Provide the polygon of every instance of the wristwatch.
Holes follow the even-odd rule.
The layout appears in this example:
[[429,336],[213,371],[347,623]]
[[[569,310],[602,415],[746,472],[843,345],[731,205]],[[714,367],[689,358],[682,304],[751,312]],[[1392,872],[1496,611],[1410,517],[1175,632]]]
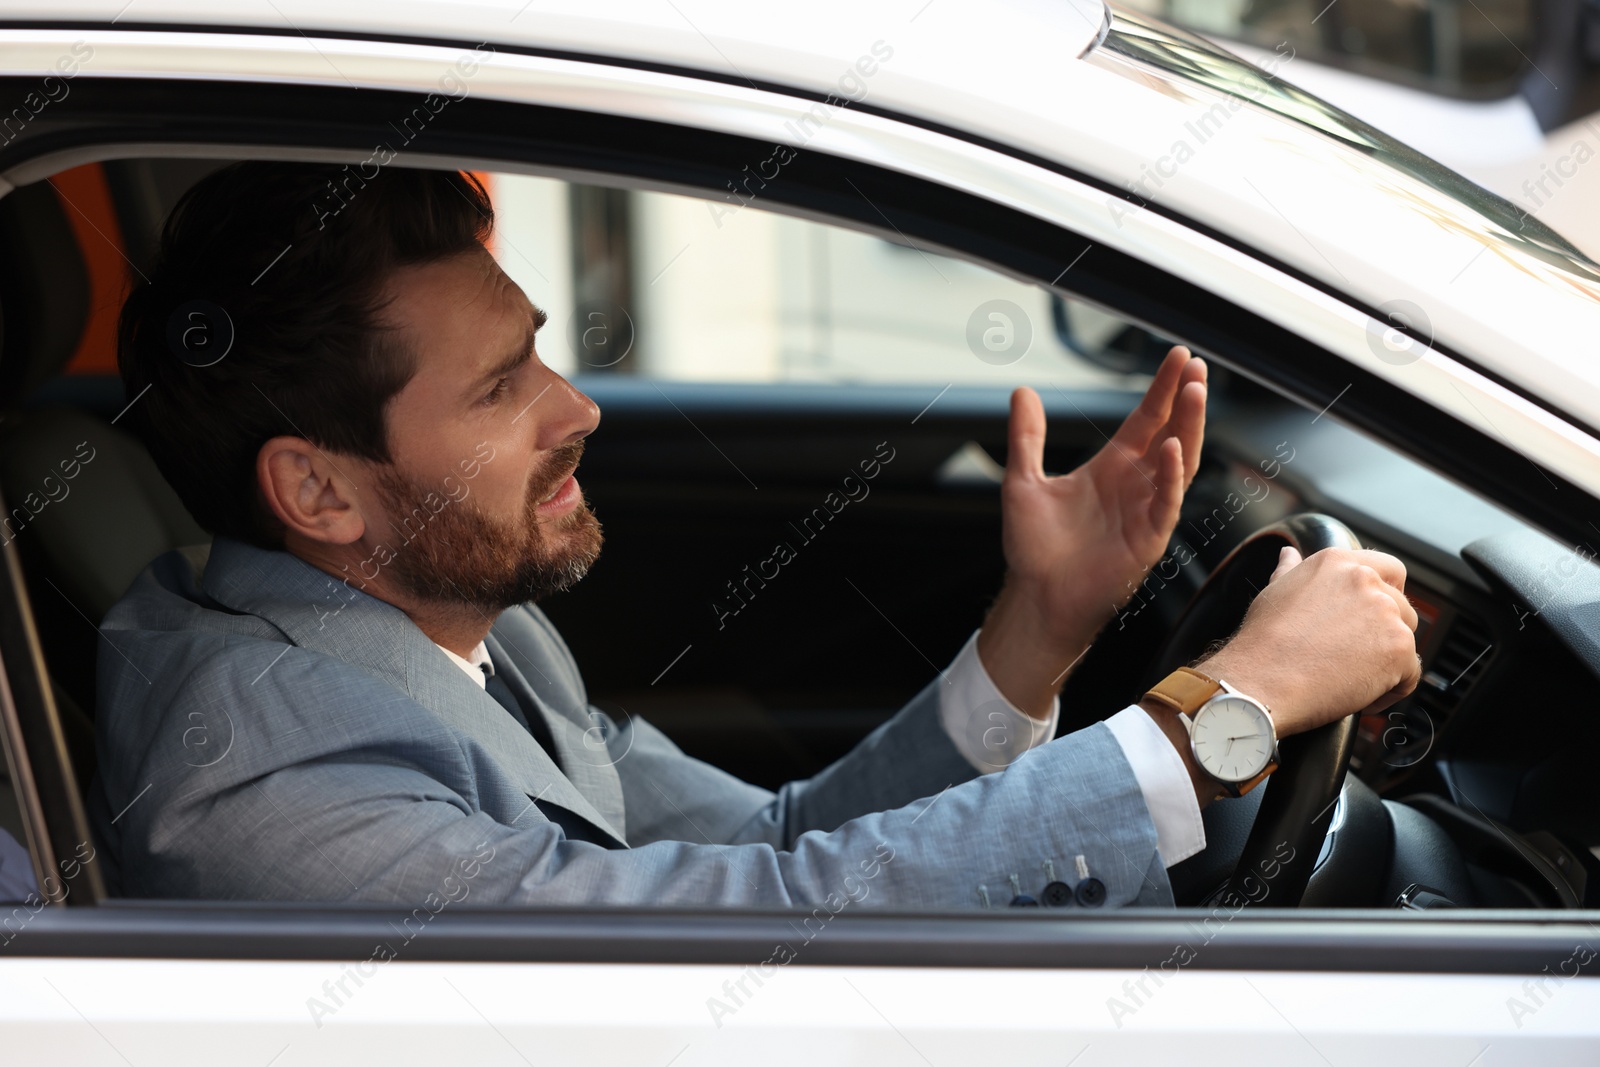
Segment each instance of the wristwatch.
[[1250,791],[1278,767],[1279,756],[1276,732],[1270,710],[1265,704],[1232,688],[1224,680],[1214,679],[1190,667],[1180,667],[1147,692],[1145,697],[1176,711],[1190,737],[1191,750],[1200,769],[1220,785],[1219,797],[1239,797]]

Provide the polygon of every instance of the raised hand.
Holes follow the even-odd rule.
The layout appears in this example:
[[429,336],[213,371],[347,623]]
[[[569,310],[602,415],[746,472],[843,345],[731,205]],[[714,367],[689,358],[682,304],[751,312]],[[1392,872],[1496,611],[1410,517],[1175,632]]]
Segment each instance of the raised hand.
[[1023,386],[1011,395],[1008,460],[1001,491],[1006,583],[980,633],[979,654],[990,676],[1007,697],[1024,710],[1042,717],[1066,672],[1165,551],[1179,513],[1182,496],[1197,470],[1205,421],[1206,365],[1180,345],[1169,352],[1141,403],[1091,459],[1068,474],[1051,477],[1042,468],[1047,423],[1038,394]]

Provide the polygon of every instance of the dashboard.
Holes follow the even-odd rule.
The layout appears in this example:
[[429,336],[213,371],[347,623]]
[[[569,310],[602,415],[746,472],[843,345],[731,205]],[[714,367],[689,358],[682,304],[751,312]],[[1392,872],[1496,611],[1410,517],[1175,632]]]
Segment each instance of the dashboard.
[[1218,413],[1208,428],[1209,443],[1234,477],[1288,448],[1293,458],[1274,479],[1282,493],[1273,512],[1319,511],[1346,522],[1367,546],[1391,553],[1407,564],[1407,595],[1418,611],[1423,680],[1411,697],[1361,721],[1350,770],[1391,808],[1409,809],[1394,821],[1394,848],[1437,848],[1438,841],[1406,840],[1408,820],[1418,813],[1455,843],[1463,863],[1446,898],[1459,905],[1510,907],[1593,907],[1600,903],[1600,792],[1595,789],[1592,769],[1600,759],[1600,715],[1592,695],[1600,672],[1600,569],[1589,546],[1566,547],[1448,480],[1332,421],[1274,405]]
[[1492,632],[1472,610],[1462,604],[1460,590],[1452,597],[1413,578],[1407,582],[1407,596],[1418,614],[1417,644],[1424,670],[1416,692],[1380,715],[1363,716],[1350,767],[1380,793],[1396,787],[1427,761],[1442,733],[1448,731],[1455,715],[1493,661],[1496,643]]

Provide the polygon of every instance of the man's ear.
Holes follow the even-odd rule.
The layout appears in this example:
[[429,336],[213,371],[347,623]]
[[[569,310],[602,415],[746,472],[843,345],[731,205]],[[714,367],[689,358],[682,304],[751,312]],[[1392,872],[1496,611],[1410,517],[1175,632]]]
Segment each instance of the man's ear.
[[257,483],[266,506],[284,526],[286,531],[310,540],[331,544],[348,544],[360,538],[366,530],[360,505],[359,488],[345,473],[354,471],[359,461],[346,456],[338,465],[325,451],[303,438],[285,435],[267,440],[258,451],[256,466]]

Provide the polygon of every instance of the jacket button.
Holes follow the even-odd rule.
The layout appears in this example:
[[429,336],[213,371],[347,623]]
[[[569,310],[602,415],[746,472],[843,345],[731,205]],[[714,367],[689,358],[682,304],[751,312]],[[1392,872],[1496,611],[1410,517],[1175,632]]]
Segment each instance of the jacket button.
[[1090,877],[1079,882],[1074,892],[1075,898],[1080,905],[1088,907],[1097,907],[1102,905],[1106,898],[1106,888],[1098,878]]
[[1027,906],[1038,906],[1039,901],[1032,896],[1025,894],[1017,894],[1010,902],[1010,906],[1016,907]]
[[1044,905],[1055,907],[1070,905],[1074,903],[1074,894],[1072,888],[1065,883],[1058,881],[1053,881],[1045,886],[1041,895],[1041,900]]

